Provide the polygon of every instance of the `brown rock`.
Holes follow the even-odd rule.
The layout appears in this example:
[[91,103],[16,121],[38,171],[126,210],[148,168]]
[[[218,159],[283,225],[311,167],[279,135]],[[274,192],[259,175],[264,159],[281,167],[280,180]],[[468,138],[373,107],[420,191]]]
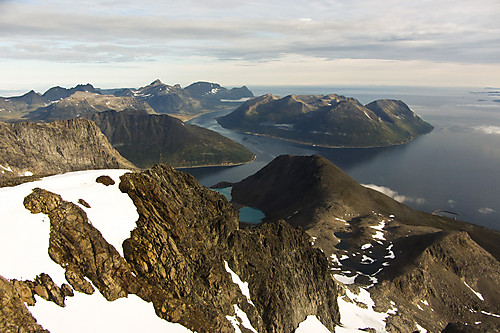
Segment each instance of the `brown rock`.
[[5,333],[34,332],[49,332],[43,329],[43,327],[38,324],[26,307],[24,303],[23,298],[19,296],[19,281],[14,281],[12,282],[0,276],[0,332]]
[[78,201],[78,203],[87,208],[91,208],[91,206],[84,200],[80,198]]
[[115,183],[115,182],[111,177],[104,175],[97,177],[96,180],[97,183],[100,183],[106,186],[114,185]]
[[75,273],[69,281],[75,289],[90,292],[88,284],[82,282],[84,276],[90,279],[107,300],[114,300],[121,297],[126,297],[130,288],[134,288],[135,278],[131,273],[129,266],[112,245],[106,242],[99,231],[90,224],[84,211],[76,205],[62,200],[60,196],[44,190],[36,188],[24,201],[25,207],[33,213],[40,212],[49,215],[51,226],[49,245],[49,256],[57,263],[65,268],[69,267]]

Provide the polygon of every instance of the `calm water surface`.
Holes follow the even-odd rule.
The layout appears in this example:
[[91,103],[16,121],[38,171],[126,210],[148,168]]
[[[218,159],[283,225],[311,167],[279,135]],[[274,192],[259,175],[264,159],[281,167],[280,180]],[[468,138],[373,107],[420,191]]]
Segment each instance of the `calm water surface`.
[[363,105],[380,98],[401,99],[425,120],[434,125],[436,129],[431,133],[420,137],[405,145],[392,147],[365,149],[347,149],[311,147],[279,140],[237,133],[223,128],[217,124],[214,118],[229,112],[215,113],[201,116],[190,121],[194,124],[214,130],[246,146],[257,155],[256,161],[242,166],[188,169],[204,186],[210,186],[222,181],[236,182],[256,172],[280,154],[308,155],[321,154],[341,168],[361,184],[372,184],[385,187],[398,200],[421,211],[448,210],[458,213],[460,219],[495,229],[500,230],[500,102],[500,89],[484,88],[430,88],[388,87],[248,87],[257,95],[268,93],[284,96],[290,94],[320,94],[335,93],[357,98]]

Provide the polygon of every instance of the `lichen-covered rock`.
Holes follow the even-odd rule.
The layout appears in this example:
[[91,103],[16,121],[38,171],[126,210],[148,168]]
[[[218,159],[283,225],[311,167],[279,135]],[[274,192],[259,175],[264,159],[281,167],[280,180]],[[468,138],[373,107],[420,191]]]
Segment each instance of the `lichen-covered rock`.
[[10,281],[0,276],[0,332],[7,333],[34,332],[49,332],[38,324],[24,304],[28,292],[24,285],[22,290],[19,289],[20,285],[18,281]]
[[88,292],[90,287],[82,281],[84,276],[90,279],[108,301],[114,300],[121,297],[126,297],[129,292],[136,291],[136,279],[132,274],[129,266],[114,247],[107,242],[99,231],[90,224],[84,211],[75,204],[63,200],[60,196],[42,189],[36,188],[24,201],[25,207],[33,213],[41,212],[49,216],[51,225],[49,244],[49,256],[57,263],[67,270],[73,271],[69,274],[73,277],[71,283],[78,281],[73,287],[78,290]]
[[[234,314],[233,303],[246,312],[254,328],[260,332],[292,332],[309,314],[316,314],[331,330],[340,319],[336,301],[337,287],[330,275],[327,260],[321,252],[312,248],[305,233],[282,222],[245,230],[239,230],[237,212],[221,194],[202,187],[192,176],[160,165],[142,173],[126,174],[121,177],[120,189],[129,194],[136,206],[140,217],[130,239],[124,242],[124,254],[137,276],[141,276],[156,289],[151,298],[159,316],[182,324],[199,332],[234,331],[225,316]],[[224,260],[244,281],[248,281],[253,304],[249,303],[224,267]]]

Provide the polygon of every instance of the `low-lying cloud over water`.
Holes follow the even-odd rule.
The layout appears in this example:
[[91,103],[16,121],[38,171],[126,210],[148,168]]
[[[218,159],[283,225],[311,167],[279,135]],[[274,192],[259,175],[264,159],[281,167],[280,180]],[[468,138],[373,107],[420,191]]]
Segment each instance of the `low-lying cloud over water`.
[[478,212],[482,214],[490,214],[495,212],[495,210],[491,208],[487,207],[483,207],[483,208],[478,209]]
[[409,196],[400,194],[396,191],[384,186],[381,186],[373,184],[361,184],[364,186],[382,193],[388,196],[401,203],[415,203],[419,205],[421,205],[425,203],[425,199],[424,198],[414,197]]
[[474,128],[477,131],[481,132],[485,134],[493,134],[500,135],[500,126],[486,125],[481,125],[483,126],[478,126]]

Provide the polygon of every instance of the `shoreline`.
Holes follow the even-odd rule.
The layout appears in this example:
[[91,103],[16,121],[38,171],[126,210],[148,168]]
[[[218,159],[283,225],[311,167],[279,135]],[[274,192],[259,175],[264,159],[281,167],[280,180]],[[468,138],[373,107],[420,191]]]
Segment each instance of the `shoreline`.
[[220,164],[201,165],[189,166],[173,166],[171,167],[177,170],[188,169],[202,168],[209,167],[230,167],[243,165],[251,163],[255,161],[257,157],[256,153],[250,161],[234,163]]
[[[384,145],[362,146],[338,146],[319,144],[310,143],[292,139],[275,136],[267,134],[262,134],[260,133],[240,131],[229,128],[223,127],[225,128],[241,134],[253,135],[254,136],[270,138],[298,144],[306,146],[318,148],[341,149],[366,149],[379,148],[394,147],[403,145],[408,143],[416,138],[416,136],[413,136],[407,140],[402,142]],[[430,132],[422,134],[422,135],[430,133]]]

